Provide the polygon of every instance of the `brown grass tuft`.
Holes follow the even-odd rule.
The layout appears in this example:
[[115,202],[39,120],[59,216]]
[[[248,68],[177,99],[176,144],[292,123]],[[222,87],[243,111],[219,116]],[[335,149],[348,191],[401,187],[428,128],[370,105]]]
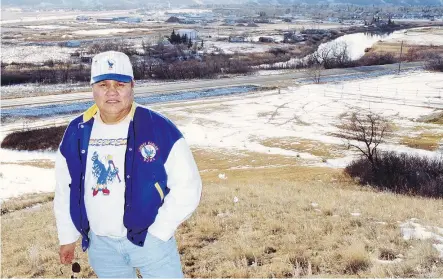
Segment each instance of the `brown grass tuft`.
[[387,248],[379,248],[379,253],[380,253],[378,258],[381,260],[384,260],[391,261],[395,259],[397,254],[394,250]]
[[357,274],[366,270],[370,267],[371,263],[369,255],[362,243],[353,243],[352,245],[344,249],[342,253],[342,259],[344,267],[344,274]]

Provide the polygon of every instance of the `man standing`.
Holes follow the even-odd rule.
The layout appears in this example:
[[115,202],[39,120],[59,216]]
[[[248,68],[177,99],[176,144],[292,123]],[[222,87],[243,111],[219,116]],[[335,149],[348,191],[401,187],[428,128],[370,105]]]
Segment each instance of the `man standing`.
[[104,278],[135,278],[135,269],[139,269],[143,277],[183,277],[174,233],[178,226],[190,216],[200,201],[202,184],[199,173],[191,152],[181,133],[170,120],[134,102],[134,85],[132,65],[127,55],[121,52],[107,51],[96,55],[93,59],[91,69],[91,82],[95,104],[80,116],[74,119],[67,128],[56,156],[56,185],[54,208],[60,244],[60,261],[64,264],[72,262],[75,250],[75,243],[81,235],[83,252],[88,249],[89,263],[99,277]]

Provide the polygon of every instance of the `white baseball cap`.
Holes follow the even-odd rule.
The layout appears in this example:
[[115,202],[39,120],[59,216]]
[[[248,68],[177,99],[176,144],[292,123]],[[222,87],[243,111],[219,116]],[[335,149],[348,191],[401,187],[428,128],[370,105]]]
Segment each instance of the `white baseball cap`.
[[98,54],[94,56],[92,60],[91,71],[91,79],[90,83],[93,84],[103,80],[116,80],[122,82],[131,82],[134,78],[132,65],[127,55],[121,52],[113,51],[106,51]]

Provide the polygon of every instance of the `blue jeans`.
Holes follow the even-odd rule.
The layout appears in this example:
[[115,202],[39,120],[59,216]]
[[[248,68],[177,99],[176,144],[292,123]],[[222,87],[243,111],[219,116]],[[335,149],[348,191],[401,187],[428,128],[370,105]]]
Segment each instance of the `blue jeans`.
[[91,230],[89,235],[90,237],[90,245],[88,249],[88,255],[89,263],[99,278],[136,278],[136,268],[139,269],[143,278],[183,278],[180,260],[176,242],[174,237],[165,242],[148,233],[143,247],[136,246],[125,237],[121,238],[113,238],[95,235]]

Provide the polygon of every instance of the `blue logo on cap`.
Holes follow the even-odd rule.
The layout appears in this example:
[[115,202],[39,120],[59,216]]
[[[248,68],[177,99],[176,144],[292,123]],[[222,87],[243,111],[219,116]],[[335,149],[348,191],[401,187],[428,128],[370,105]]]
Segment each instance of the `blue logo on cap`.
[[107,61],[109,68],[109,70],[112,70],[115,63],[115,61],[111,59],[108,59]]

